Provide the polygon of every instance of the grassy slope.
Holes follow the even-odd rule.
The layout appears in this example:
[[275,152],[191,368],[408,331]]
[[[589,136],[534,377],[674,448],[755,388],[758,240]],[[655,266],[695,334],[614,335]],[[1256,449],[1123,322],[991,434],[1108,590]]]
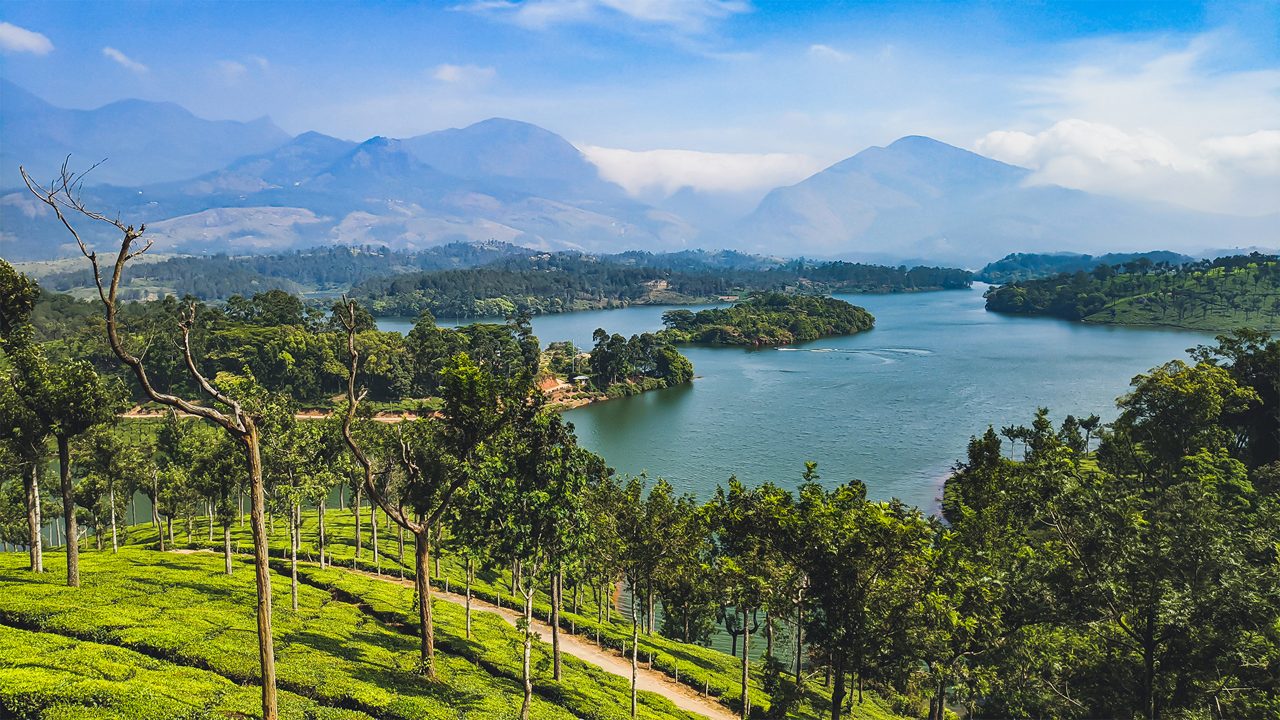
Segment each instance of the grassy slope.
[[[1105,308],[1084,318],[1085,322],[1125,325],[1160,326],[1209,331],[1226,331],[1247,326],[1266,331],[1280,331],[1280,287],[1259,281],[1257,268],[1215,268],[1205,272],[1186,273],[1178,278],[1172,287],[1161,287],[1154,291],[1134,293],[1111,301]],[[1104,282],[1107,294],[1122,294],[1126,276],[1119,276]]]
[[[203,668],[236,683],[253,683],[257,674],[252,571],[246,560],[238,559],[235,576],[221,575],[221,558],[211,555],[178,555],[128,548],[116,556],[91,551],[82,555],[84,588],[68,589],[57,571],[35,578],[24,569],[24,557],[15,553],[0,555],[0,619],[5,625],[125,648],[191,668]],[[493,616],[477,620],[477,642],[460,641],[460,618],[446,603],[437,603],[442,652],[438,656],[439,683],[426,683],[416,672],[416,639],[382,622],[356,604],[335,600],[329,592],[303,585],[298,613],[290,611],[287,579],[276,574],[273,585],[275,634],[280,688],[308,697],[324,708],[356,710],[378,718],[458,718],[461,709],[471,718],[512,718],[519,707],[518,632]],[[625,717],[625,683],[599,684],[580,663],[571,663],[562,688],[541,680],[535,697],[534,716],[556,720],[592,716],[605,719]],[[689,717],[661,698],[645,695],[641,716],[655,720],[685,720]],[[0,673],[0,698],[22,690],[22,678]],[[124,709],[116,716],[143,717]],[[209,712],[198,717],[222,717],[227,715]]]
[[[740,705],[740,659],[717,650],[641,633],[639,653],[642,661],[652,660],[652,667],[700,691],[706,690],[732,708]],[[299,573],[313,583],[341,590],[381,612],[390,611],[402,614],[404,624],[413,625],[412,590],[349,573],[326,573],[308,569]],[[613,610],[609,621],[598,622],[599,612],[590,592],[582,592],[578,614],[570,611],[572,592],[567,590],[561,626],[618,650],[630,644],[630,623]],[[363,515],[363,553],[356,559],[352,510],[329,510],[326,514],[326,530],[330,557],[340,566],[373,571],[367,505]],[[376,569],[395,577],[412,577],[412,539],[405,541],[403,564],[397,560],[399,549],[394,529],[386,527],[380,518],[379,533],[380,559]],[[507,607],[519,607],[519,598],[510,592],[510,573],[491,568],[478,570],[472,592],[478,598]],[[433,585],[462,593],[465,583],[465,567],[458,558],[446,552],[439,555],[439,577],[433,577]],[[830,699],[819,681],[811,682],[807,702],[791,716],[799,718],[826,718]],[[315,511],[304,512],[300,560],[316,560],[317,520]],[[207,521],[195,521],[191,546],[222,550],[221,527],[217,528],[213,542],[209,542]],[[869,695],[857,715],[872,720],[891,720],[895,717],[873,693]],[[157,533],[150,525],[139,525],[129,529],[129,543],[153,547]],[[271,544],[273,554],[284,558],[289,544],[285,524],[277,521]],[[757,664],[751,683],[753,705],[764,707],[771,701],[762,684]],[[252,546],[247,523],[243,528],[233,525],[233,544],[239,552],[248,552]],[[535,598],[535,614],[545,620],[549,617],[550,603],[545,592]],[[175,522],[175,539],[180,546],[188,546],[184,523]],[[434,603],[443,618],[462,611],[447,603]],[[455,628],[463,627],[460,613]]]
[[[0,716],[26,720],[95,720],[141,718],[152,720],[176,720],[197,717],[249,717],[259,709],[260,693],[257,687],[241,686],[213,672],[177,665],[118,647],[68,638],[60,635],[0,626]],[[358,711],[328,708],[293,693],[283,692],[280,697],[281,717],[285,720],[371,720],[370,716]]]

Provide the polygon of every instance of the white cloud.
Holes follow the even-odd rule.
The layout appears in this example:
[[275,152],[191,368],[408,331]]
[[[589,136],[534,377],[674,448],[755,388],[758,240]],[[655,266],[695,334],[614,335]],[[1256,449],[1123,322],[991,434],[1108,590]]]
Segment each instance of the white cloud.
[[759,154],[737,153],[719,153],[672,149],[637,151],[587,145],[580,148],[590,161],[598,167],[603,177],[621,186],[634,196],[656,193],[669,196],[684,187],[713,192],[747,192],[793,183],[819,170],[822,166],[814,159],[803,155],[776,153]]
[[1035,170],[1033,182],[1058,184],[1085,190],[1170,202],[1209,211],[1252,214],[1276,212],[1280,182],[1280,69],[1222,71],[1216,59],[1229,50],[1228,38],[1205,34],[1175,48],[1151,42],[1123,44],[1110,41],[1081,48],[1085,60],[1058,72],[1022,81],[1025,94],[1023,127],[989,132],[973,145],[978,152]]
[[102,54],[125,68],[137,74],[146,74],[150,69],[145,65],[129,57],[122,52],[109,46],[102,49]]
[[242,80],[248,73],[248,67],[244,64],[240,62],[231,60],[220,60],[215,64],[215,68],[218,75],[223,81],[229,84],[235,84]]
[[1280,131],[1257,131],[1246,135],[1223,136],[1208,139],[1201,143],[1201,149],[1210,161],[1225,166],[1235,168],[1254,175],[1280,177]]
[[483,67],[472,65],[442,64],[433,69],[432,77],[438,81],[454,85],[472,87],[483,85],[491,81],[496,75],[496,70],[492,67]]
[[664,26],[688,33],[702,33],[709,24],[750,10],[750,4],[744,0],[475,0],[469,3],[458,5],[454,9],[483,13],[530,28],[541,29],[557,24],[606,21],[619,15],[641,23]]
[[809,46],[808,53],[809,57],[815,60],[825,61],[846,62],[851,59],[851,55],[824,44],[814,44]]
[[6,54],[15,53],[29,53],[37,55],[46,55],[54,49],[52,42],[45,35],[5,22],[0,22],[0,50]]
[[1261,131],[1249,134],[1212,137],[1193,144],[1181,144],[1150,130],[1127,131],[1111,125],[1068,118],[1036,134],[1014,131],[993,131],[975,143],[978,152],[1003,161],[1033,169],[1032,182],[1055,184],[1089,191],[1174,202],[1203,210],[1252,214],[1275,212],[1275,199],[1280,196],[1280,131]]

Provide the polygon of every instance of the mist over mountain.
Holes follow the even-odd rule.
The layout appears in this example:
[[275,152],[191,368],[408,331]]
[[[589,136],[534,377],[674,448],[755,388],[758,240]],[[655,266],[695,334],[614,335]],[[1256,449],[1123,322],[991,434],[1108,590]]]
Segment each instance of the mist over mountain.
[[785,246],[809,254],[872,258],[915,257],[972,264],[976,259],[997,257],[1012,252],[1062,251],[1093,252],[1147,250],[1157,247],[1196,252],[1224,237],[1243,244],[1273,244],[1280,235],[1280,215],[1252,218],[1208,214],[1174,206],[1108,197],[1056,186],[1029,184],[1032,172],[924,137],[909,136],[884,147],[871,147],[794,185],[773,190],[737,228],[744,248],[758,251]]
[[[246,123],[202,121],[176,105],[125,100],[93,111],[61,110],[8,83],[3,83],[4,109],[0,203],[0,254],[12,259],[43,259],[77,252],[50,213],[19,186],[17,163],[41,169],[46,180],[69,152],[76,170],[105,155],[112,159],[88,177],[86,204],[147,225],[158,252],[251,254],[333,244],[378,244],[405,251],[454,242],[501,241],[539,249],[603,252],[719,247],[790,256],[833,257],[888,263],[963,264],[974,268],[1010,252],[1072,251],[1093,253],[1169,249],[1195,253],[1214,246],[1275,246],[1280,238],[1280,215],[1250,218],[1211,214],[1030,183],[1032,172],[917,135],[862,151],[798,183],[772,190],[754,208],[735,195],[687,189],[647,204],[606,179],[580,150],[555,133],[525,122],[500,118],[403,139],[376,137],[357,143],[309,131],[291,139],[267,120]],[[88,239],[115,240],[105,228],[83,224]]]

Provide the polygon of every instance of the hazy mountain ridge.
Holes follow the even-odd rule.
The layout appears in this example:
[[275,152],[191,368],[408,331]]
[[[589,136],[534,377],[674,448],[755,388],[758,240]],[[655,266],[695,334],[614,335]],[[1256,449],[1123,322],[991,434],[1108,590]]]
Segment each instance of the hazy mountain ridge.
[[202,120],[177,104],[124,99],[89,111],[58,108],[14,84],[0,78],[0,94],[4,111],[0,126],[4,136],[0,148],[0,172],[6,187],[18,182],[18,166],[22,163],[35,178],[45,180],[52,178],[68,154],[84,166],[108,158],[90,177],[94,183],[147,184],[184,179],[220,168],[240,157],[269,150],[289,140],[289,136],[266,117],[248,122]]
[[[81,170],[97,155],[82,148],[98,141],[122,151],[88,178],[99,184],[123,178],[161,178],[127,185],[96,184],[85,187],[86,203],[148,225],[161,252],[276,252],[328,244],[379,244],[410,251],[451,242],[502,241],[544,250],[577,249],[595,252],[721,247],[764,253],[896,263],[909,260],[977,266],[1010,252],[1069,251],[1096,253],[1163,248],[1193,252],[1221,244],[1274,246],[1280,237],[1280,215],[1250,218],[1204,214],[1177,207],[1124,200],[1054,186],[1029,184],[1032,173],[923,136],[907,136],[885,147],[868,148],[796,184],[771,190],[751,212],[724,227],[732,202],[698,211],[709,195],[686,189],[656,207],[630,197],[563,137],[529,123],[499,118],[404,139],[376,137],[357,143],[309,131],[290,139],[266,120],[250,124],[202,121],[176,105],[124,100],[93,111],[61,110],[6,82],[3,162],[15,166],[0,200],[0,254],[15,259],[49,258],[76,252],[48,212],[17,185],[16,164],[22,152],[45,164],[74,145],[72,163]],[[219,164],[179,174],[234,147],[241,150]],[[170,154],[164,149],[184,133],[192,149]],[[137,147],[131,144],[147,127],[158,143]],[[86,228],[89,239],[111,239],[105,228]],[[123,132],[120,118],[135,118],[137,129]]]
[[737,229],[744,248],[760,251],[782,246],[817,255],[865,257],[927,257],[937,261],[973,263],[1014,252],[1073,250],[1079,252],[1140,251],[1155,247],[1199,251],[1219,238],[1233,238],[1241,244],[1272,244],[1280,234],[1280,215],[1252,218],[1208,214],[1168,205],[1119,199],[1051,185],[1030,185],[1031,171],[1002,163],[928,138],[905,137],[884,148],[869,148],[796,184],[771,191]]

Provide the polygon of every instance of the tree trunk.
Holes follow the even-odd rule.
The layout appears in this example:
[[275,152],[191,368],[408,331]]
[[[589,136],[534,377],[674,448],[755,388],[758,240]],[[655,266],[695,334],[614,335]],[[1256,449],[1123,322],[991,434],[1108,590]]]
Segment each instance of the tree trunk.
[[472,602],[473,564],[473,559],[467,556],[466,563],[466,591],[465,614],[466,639],[470,640],[472,629],[472,616],[471,612]]
[[843,707],[843,702],[846,694],[845,685],[845,675],[842,658],[837,657],[834,661],[834,667],[830,667],[830,672],[834,677],[834,688],[831,697],[831,720],[840,720]]
[[225,522],[223,526],[223,537],[225,574],[229,576],[232,575],[233,568],[232,563],[232,554],[231,531],[229,522]]
[[151,497],[152,503],[152,519],[153,525],[159,532],[161,528],[159,509],[158,478],[158,471],[153,470],[152,477],[152,493]]
[[802,661],[803,657],[803,606],[802,597],[797,599],[796,614],[796,640],[794,664],[794,671],[796,683],[798,688],[803,688]]
[[654,614],[655,604],[655,594],[652,588],[652,583],[647,590],[646,605],[647,634],[653,634],[655,626]]
[[116,516],[116,504],[114,490],[114,485],[111,485],[109,491],[110,513],[110,523],[111,529],[113,554],[118,553],[118,542]]
[[326,542],[325,511],[327,502],[327,498],[323,498],[318,504],[318,540],[319,562],[321,569],[326,568]]
[[298,589],[297,566],[298,532],[297,506],[296,502],[291,504],[289,511],[290,570],[291,580],[291,603],[292,609],[296,614],[298,607]]
[[67,586],[80,587],[78,533],[75,511],[74,493],[71,478],[71,460],[69,454],[69,439],[65,436],[59,436],[57,440],[62,501],[63,503],[67,568]]
[[419,528],[415,533],[415,586],[419,601],[420,645],[420,660],[424,675],[429,679],[435,679],[434,656],[434,636],[432,616],[431,589],[429,578],[430,538],[428,528]]
[[380,565],[378,541],[378,526],[376,514],[377,504],[371,496],[370,511],[370,541],[375,569],[375,573],[380,575]]
[[631,677],[630,716],[633,720],[637,717],[637,690],[638,668],[638,650],[639,628],[637,613],[637,604],[633,591],[632,595],[631,610],[632,629]]
[[165,520],[168,538],[169,547],[172,549],[175,547],[173,529],[173,519],[171,515],[166,517]]
[[560,631],[560,610],[562,599],[562,574],[558,569],[552,576],[551,616],[553,661],[553,678],[556,682],[561,680]]
[[397,562],[403,567],[404,532],[404,527],[398,527],[397,540]]
[[750,716],[749,677],[749,651],[750,629],[748,625],[748,611],[743,607],[742,613],[743,649],[741,667],[741,682],[742,716],[744,720]]
[[765,611],[765,624],[766,646],[765,654],[766,658],[774,658],[774,635],[773,618],[771,612]]
[[531,579],[528,589],[520,588],[525,598],[524,607],[524,634],[522,654],[522,673],[524,694],[520,712],[520,720],[529,720],[532,694],[533,688],[531,666],[531,654],[533,631],[532,627],[533,609],[533,598],[536,592]]
[[259,446],[259,436],[256,426],[250,425],[248,434],[241,439],[245,449],[250,482],[251,502],[251,524],[254,546],[255,576],[257,595],[257,618],[262,690],[263,720],[276,720],[278,716],[275,663],[272,633],[271,604],[271,588],[269,563],[269,542],[265,522],[265,495]]
[[352,509],[355,521],[355,558],[360,558],[362,554],[362,509],[361,505],[362,499],[362,489],[359,485],[356,489]]
[[43,543],[40,494],[39,483],[39,464],[36,460],[31,466],[26,484],[27,508],[28,514],[30,570],[37,573],[43,573],[43,559],[42,555]]
[[208,521],[208,540],[211,544],[214,540],[214,516],[212,502],[207,500],[206,505]]
[[243,530],[244,524],[244,516],[245,516],[243,503],[244,499],[244,493],[237,491],[237,497],[238,519],[239,528]]

